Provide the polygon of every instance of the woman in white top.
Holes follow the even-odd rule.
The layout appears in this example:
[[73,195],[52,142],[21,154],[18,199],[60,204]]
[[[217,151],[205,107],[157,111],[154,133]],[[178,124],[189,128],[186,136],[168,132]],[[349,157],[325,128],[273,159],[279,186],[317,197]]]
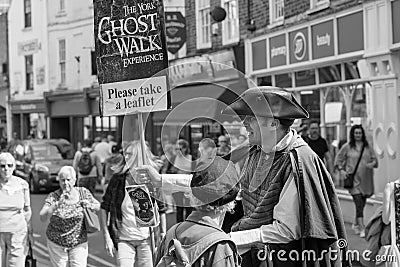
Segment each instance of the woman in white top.
[[[114,173],[105,192],[101,206],[101,214],[100,219],[105,241],[105,247],[108,254],[113,257],[116,251],[117,261],[117,265],[123,267],[131,266],[152,267],[152,261],[151,246],[149,232],[149,227],[138,227],[136,223],[135,210],[132,202],[125,188],[127,186],[136,184],[131,174],[130,169],[137,167],[142,157],[141,147],[139,141],[134,141],[125,148],[123,160],[114,169]],[[147,158],[145,162],[159,170],[161,167],[161,163],[157,162],[148,147],[145,152]],[[162,230],[165,234],[166,228],[165,220],[161,219]]]

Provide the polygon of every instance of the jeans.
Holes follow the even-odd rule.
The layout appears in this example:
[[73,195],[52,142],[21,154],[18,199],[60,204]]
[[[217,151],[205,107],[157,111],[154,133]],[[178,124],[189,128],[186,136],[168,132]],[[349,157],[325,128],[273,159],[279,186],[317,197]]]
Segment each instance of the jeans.
[[53,267],[87,267],[88,247],[88,243],[87,242],[80,244],[73,248],[66,248],[58,245],[54,243],[47,239],[47,244],[49,252],[50,260]]
[[119,267],[131,267],[135,266],[140,267],[153,267],[152,258],[152,254],[151,249],[150,242],[149,238],[145,240],[132,240],[128,241],[124,240],[120,240],[118,244],[117,261]]
[[97,177],[82,177],[78,179],[78,185],[79,187],[83,187],[87,188],[93,195],[95,193],[95,189],[97,181]]
[[364,209],[366,204],[367,197],[361,194],[355,194],[357,195],[352,195],[354,203],[355,203],[356,215],[356,219],[359,218],[363,218]]
[[14,267],[25,267],[25,258],[27,254],[27,229],[22,229],[24,230],[13,233],[3,232],[0,233],[0,260],[1,266]]

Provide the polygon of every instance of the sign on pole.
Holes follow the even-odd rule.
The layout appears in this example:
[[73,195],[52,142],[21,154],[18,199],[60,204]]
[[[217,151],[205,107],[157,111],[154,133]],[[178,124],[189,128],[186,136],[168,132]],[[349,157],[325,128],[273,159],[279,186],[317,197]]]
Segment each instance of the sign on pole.
[[97,68],[100,87],[100,111],[103,116],[120,115],[165,110],[170,107],[170,97],[168,91],[169,87],[167,73],[168,64],[167,51],[165,40],[164,9],[162,0],[94,0],[95,20],[94,24]]
[[176,12],[165,12],[166,20],[165,24],[166,26],[166,33],[167,47],[169,52],[173,54],[176,54],[182,47],[186,41],[186,21],[181,12],[174,11]]

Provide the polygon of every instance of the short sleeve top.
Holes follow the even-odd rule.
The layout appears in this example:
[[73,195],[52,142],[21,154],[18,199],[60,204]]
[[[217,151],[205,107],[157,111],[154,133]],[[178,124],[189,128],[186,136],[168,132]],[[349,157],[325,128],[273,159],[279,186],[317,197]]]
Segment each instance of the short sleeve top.
[[29,187],[28,183],[24,180],[16,176],[12,176],[6,183],[0,184],[0,232],[15,232],[20,230],[27,229],[27,224],[24,215],[24,208],[30,206],[30,200]]
[[[84,218],[83,208],[80,202],[85,199],[91,203],[95,202],[93,195],[86,188],[80,187],[75,188],[80,192],[80,200],[76,203],[72,204],[62,203],[54,212],[50,218],[50,222],[47,228],[46,233],[47,238],[54,243],[60,246],[68,248],[72,248],[87,241],[87,233]],[[62,193],[61,188],[49,194],[45,201],[45,205],[51,206],[52,205],[59,200]]]

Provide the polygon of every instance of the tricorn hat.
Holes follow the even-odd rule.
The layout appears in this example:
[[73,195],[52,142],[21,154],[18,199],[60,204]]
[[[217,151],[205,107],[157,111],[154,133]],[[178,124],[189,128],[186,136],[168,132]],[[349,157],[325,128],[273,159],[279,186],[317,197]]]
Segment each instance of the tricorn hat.
[[212,206],[222,206],[234,200],[239,191],[239,176],[232,162],[223,159],[217,156],[218,157],[204,159],[197,164],[193,178],[192,178],[190,186],[192,191],[192,194],[204,204],[208,204]]
[[291,93],[281,88],[269,86],[263,86],[259,87],[251,88],[244,92],[232,103],[221,112],[222,114],[231,115],[247,115],[269,117],[280,119],[299,119],[308,118],[309,116],[308,112],[300,105]]

